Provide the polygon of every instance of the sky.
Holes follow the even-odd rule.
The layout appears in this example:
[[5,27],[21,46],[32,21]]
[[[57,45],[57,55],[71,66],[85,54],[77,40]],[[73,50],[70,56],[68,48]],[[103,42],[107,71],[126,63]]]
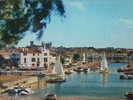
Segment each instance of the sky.
[[55,46],[76,47],[93,47],[91,46],[98,48],[110,47],[121,48],[133,48],[133,14],[132,12],[133,8],[132,3],[133,5],[133,0],[63,0],[65,7],[66,11],[65,15],[67,16],[65,18],[57,15],[53,14],[51,22],[48,25],[47,29],[45,29],[44,34],[41,39],[40,41],[36,39],[36,34],[27,31],[27,35],[18,43],[17,47],[29,45],[29,41],[33,41],[38,44],[42,41],[47,42],[51,42]]

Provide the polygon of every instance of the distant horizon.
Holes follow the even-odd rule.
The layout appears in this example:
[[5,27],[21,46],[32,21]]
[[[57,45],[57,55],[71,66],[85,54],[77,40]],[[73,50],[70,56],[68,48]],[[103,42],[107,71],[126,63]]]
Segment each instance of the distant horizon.
[[[49,41],[49,42],[44,41],[46,42],[42,41],[38,42],[35,42],[33,41],[35,45],[41,45],[42,42],[45,43],[52,43],[52,47],[59,47],[72,48],[94,48],[98,49],[102,48],[100,49],[105,48],[111,48],[118,49],[116,48],[125,49],[133,49],[133,48],[119,47],[107,46],[109,47],[101,47],[89,46],[90,45],[86,46],[72,46],[58,45],[53,45],[53,43]],[[22,46],[18,45],[20,46],[17,45],[16,47],[23,47],[30,46],[30,42],[26,45]]]

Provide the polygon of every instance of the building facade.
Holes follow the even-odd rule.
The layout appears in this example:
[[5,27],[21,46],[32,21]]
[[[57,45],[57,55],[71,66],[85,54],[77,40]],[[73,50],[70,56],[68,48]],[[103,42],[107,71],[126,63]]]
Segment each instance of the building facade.
[[37,50],[36,50],[29,48],[18,48],[14,50],[13,49],[11,57],[13,61],[17,63],[19,67],[20,68],[24,68],[29,69],[33,68],[31,69],[39,68],[43,68],[43,67],[47,69],[49,67],[50,61],[50,55],[49,50],[45,49],[46,48],[41,48]]

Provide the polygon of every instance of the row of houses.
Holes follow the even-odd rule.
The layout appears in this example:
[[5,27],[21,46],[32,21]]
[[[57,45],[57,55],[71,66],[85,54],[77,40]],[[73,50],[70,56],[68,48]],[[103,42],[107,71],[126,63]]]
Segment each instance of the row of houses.
[[51,64],[55,63],[56,59],[56,54],[51,52],[49,47],[48,49],[47,47],[46,49],[45,44],[42,43],[41,45],[35,45],[32,41],[29,46],[21,48],[19,48],[11,49],[10,52],[8,59],[10,58],[12,62],[14,62],[19,68],[24,69],[30,69],[43,68],[48,69],[48,68]]

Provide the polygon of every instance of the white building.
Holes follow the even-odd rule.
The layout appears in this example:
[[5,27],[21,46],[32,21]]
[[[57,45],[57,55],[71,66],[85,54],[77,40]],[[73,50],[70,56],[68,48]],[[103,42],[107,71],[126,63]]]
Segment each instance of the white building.
[[34,68],[32,69],[37,68],[43,68],[43,67],[47,69],[48,68],[50,63],[50,59],[51,57],[49,51],[50,53],[50,51],[42,47],[38,48],[40,49],[25,48],[18,48],[12,51],[11,57],[12,59],[13,60],[17,63],[20,68],[24,68],[29,69]]

